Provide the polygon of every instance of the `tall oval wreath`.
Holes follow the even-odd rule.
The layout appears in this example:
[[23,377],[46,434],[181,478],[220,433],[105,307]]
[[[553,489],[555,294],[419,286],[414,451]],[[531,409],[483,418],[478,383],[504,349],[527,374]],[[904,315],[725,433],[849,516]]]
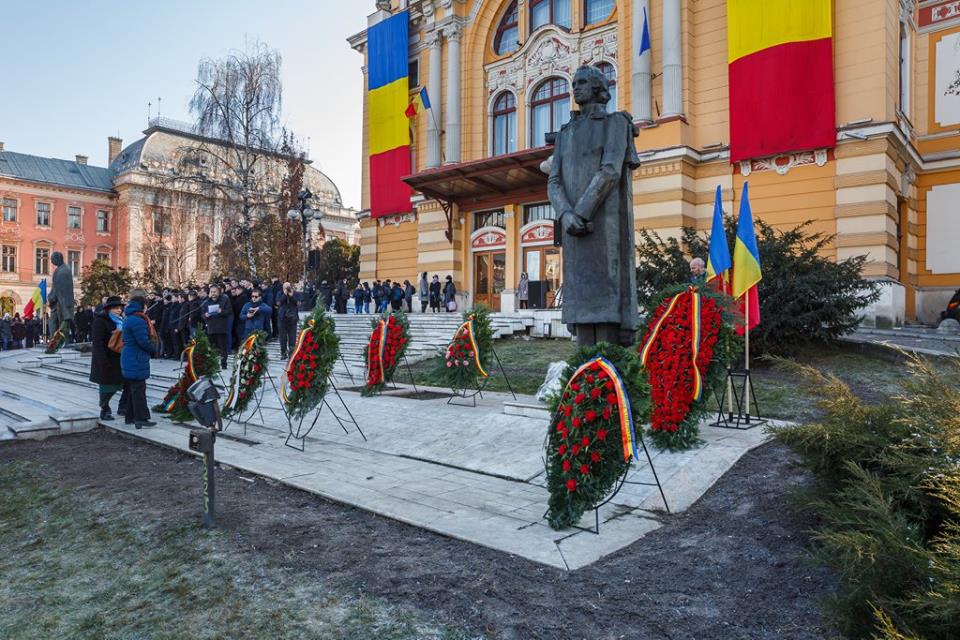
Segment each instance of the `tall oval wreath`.
[[322,302],[318,302],[310,317],[303,322],[294,350],[291,354],[286,366],[284,379],[281,386],[281,397],[291,418],[302,418],[312,411],[322,402],[327,391],[328,381],[339,354],[339,340],[336,334],[334,321],[325,312]]
[[363,353],[366,366],[366,383],[362,394],[368,396],[379,393],[392,378],[405,352],[410,340],[409,320],[402,311],[394,311],[373,322],[373,329]]

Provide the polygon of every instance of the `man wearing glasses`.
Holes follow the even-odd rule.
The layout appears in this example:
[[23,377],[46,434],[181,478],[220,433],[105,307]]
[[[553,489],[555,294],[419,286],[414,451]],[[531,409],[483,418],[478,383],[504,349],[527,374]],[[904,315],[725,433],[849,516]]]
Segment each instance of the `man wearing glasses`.
[[264,302],[261,290],[255,287],[251,293],[249,302],[245,303],[241,310],[240,316],[241,320],[244,324],[242,334],[241,341],[255,331],[266,331],[269,335],[270,327],[271,309],[269,305]]

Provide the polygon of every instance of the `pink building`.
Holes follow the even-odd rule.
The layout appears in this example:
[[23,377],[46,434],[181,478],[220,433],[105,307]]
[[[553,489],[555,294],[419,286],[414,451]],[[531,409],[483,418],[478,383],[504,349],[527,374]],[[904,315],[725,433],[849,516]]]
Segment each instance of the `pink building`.
[[[117,199],[109,169],[87,165],[87,157],[78,155],[75,160],[54,159],[6,151],[0,142],[0,307],[4,312],[21,310],[42,278],[50,276],[55,268],[49,260],[54,251],[61,252],[78,280],[83,267],[101,258],[114,266],[126,266],[126,230],[117,214]],[[111,141],[111,150],[120,143]]]

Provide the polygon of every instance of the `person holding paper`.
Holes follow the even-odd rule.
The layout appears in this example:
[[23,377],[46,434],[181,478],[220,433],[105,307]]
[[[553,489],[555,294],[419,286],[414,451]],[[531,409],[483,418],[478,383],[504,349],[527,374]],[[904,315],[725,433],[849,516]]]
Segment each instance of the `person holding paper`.
[[209,296],[201,306],[202,316],[206,324],[206,330],[211,343],[220,353],[221,363],[221,369],[226,369],[227,365],[229,320],[233,317],[232,305],[227,296],[223,295],[219,286],[211,284]]

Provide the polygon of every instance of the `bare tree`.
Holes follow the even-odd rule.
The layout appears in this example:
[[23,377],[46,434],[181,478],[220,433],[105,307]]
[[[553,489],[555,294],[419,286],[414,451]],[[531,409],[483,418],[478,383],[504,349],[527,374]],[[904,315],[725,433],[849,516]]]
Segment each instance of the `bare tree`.
[[190,149],[197,168],[183,179],[202,182],[220,193],[228,210],[224,226],[225,234],[234,235],[235,244],[243,248],[252,276],[256,277],[257,266],[253,250],[253,228],[255,221],[280,204],[278,167],[282,167],[283,146],[293,144],[280,123],[282,88],[280,77],[281,58],[278,52],[258,42],[223,59],[205,59],[200,62],[196,81],[197,87],[189,105],[196,122],[196,132],[202,139],[199,145]]

